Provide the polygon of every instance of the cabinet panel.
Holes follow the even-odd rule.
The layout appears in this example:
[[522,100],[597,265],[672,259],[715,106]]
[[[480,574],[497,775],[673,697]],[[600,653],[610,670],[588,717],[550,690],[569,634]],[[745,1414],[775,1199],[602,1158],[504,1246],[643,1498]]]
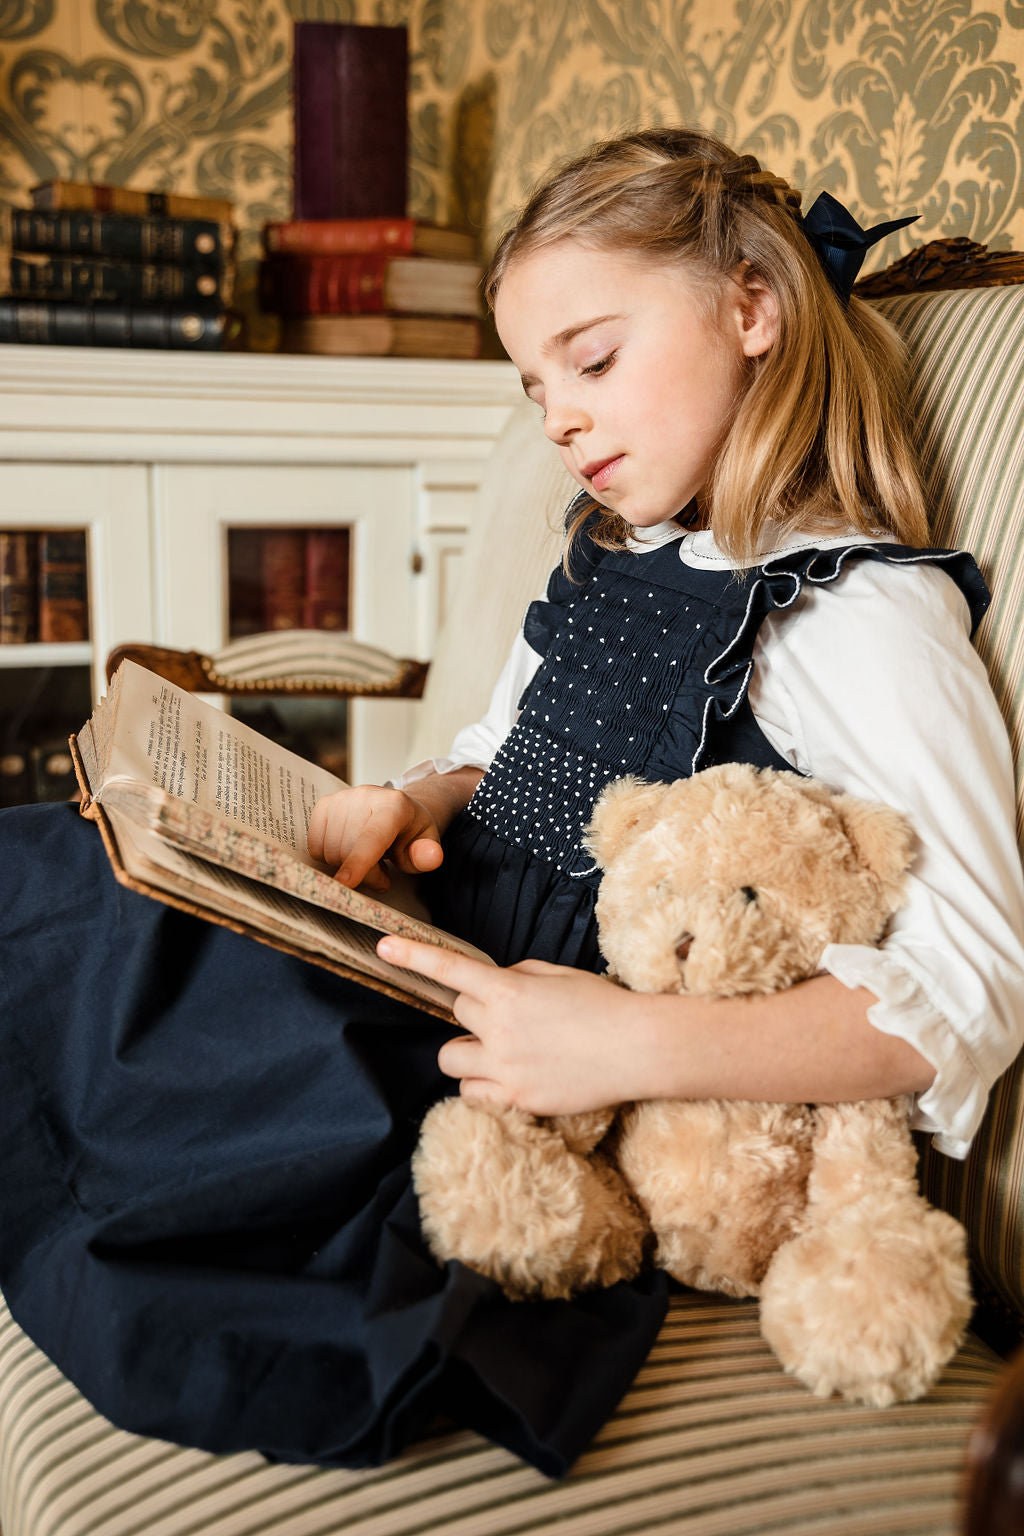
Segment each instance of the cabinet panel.
[[153,639],[152,565],[147,470],[141,466],[76,464],[7,464],[2,467],[3,498],[0,507],[0,526],[12,529],[81,529],[86,533],[90,640],[86,644],[0,647],[0,666],[16,666],[85,664],[91,666],[94,698],[99,698],[105,686],[104,661],[109,650],[120,641]]
[[[418,630],[411,558],[414,523],[413,475],[409,469],[391,466],[175,465],[155,469],[156,623],[161,644],[215,651],[228,637],[227,541],[230,528],[351,528],[351,633],[403,656],[418,654]],[[351,777],[356,781],[381,779],[405,766],[414,706],[396,701],[355,701],[351,708]]]

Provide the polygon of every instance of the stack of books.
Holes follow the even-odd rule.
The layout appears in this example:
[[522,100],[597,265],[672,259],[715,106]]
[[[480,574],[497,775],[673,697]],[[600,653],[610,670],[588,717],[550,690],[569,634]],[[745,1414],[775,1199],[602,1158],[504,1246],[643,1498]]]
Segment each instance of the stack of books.
[[0,530],[0,644],[67,643],[86,641],[89,637],[86,535],[81,531]]
[[230,308],[234,288],[236,234],[230,200],[157,193],[85,183],[50,181],[31,189],[32,208],[8,208],[0,212],[0,342],[70,345],[218,349],[236,327]]
[[403,217],[301,219],[266,224],[263,229],[264,258],[260,272],[260,296],[263,309],[282,318],[281,346],[283,351],[321,354],[469,358],[479,357],[482,337],[481,266],[476,259],[476,243],[472,233]]
[[229,631],[232,638],[269,631],[309,628],[342,631],[349,627],[350,565],[350,531],[348,527],[303,528],[229,529],[228,536],[229,593]]

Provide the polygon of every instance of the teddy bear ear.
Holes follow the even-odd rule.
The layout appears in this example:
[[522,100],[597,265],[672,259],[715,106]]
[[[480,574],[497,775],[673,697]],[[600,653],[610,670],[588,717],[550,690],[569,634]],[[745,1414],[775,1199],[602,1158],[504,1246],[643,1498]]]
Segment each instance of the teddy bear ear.
[[653,822],[671,785],[664,783],[650,783],[631,776],[626,776],[611,782],[602,793],[595,806],[592,818],[584,838],[584,845],[601,867],[606,867],[627,842]]
[[907,818],[891,807],[845,794],[836,794],[833,803],[860,863],[879,880],[886,895],[896,904],[902,890],[902,878],[915,856],[915,838]]

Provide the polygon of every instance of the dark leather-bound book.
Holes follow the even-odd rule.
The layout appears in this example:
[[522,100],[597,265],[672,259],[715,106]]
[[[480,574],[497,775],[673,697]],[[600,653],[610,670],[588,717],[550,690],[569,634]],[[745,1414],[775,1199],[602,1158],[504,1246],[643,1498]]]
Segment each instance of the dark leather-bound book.
[[0,244],[16,251],[104,257],[137,262],[205,267],[217,270],[232,259],[235,247],[235,231],[232,225],[209,220],[168,218],[70,210],[45,211],[21,208],[0,209]]
[[0,644],[21,644],[33,642],[38,635],[37,612],[37,556],[38,536],[35,531],[19,530],[0,530]]
[[86,640],[89,635],[86,536],[82,531],[64,532],[41,532],[39,539],[39,641],[44,642],[76,642]]
[[408,45],[406,28],[319,22],[296,22],[294,29],[293,80],[294,136],[294,218],[305,219],[400,217],[406,214],[408,139]]
[[199,309],[222,309],[231,302],[234,274],[231,265],[221,270],[199,267],[129,262],[90,257],[69,257],[31,253],[18,254],[0,248],[0,294],[11,297],[34,297],[53,301],[145,303],[154,302],[194,306]]
[[0,299],[0,343],[39,344],[209,350],[219,349],[238,329],[238,317],[223,312],[209,313],[168,305],[56,302],[24,298]]
[[480,282],[482,271],[478,263],[419,257],[392,257],[384,253],[368,254],[351,253],[326,255],[284,255],[265,258],[260,268],[260,301],[265,310],[287,316],[318,314],[405,313],[476,316],[481,313]]

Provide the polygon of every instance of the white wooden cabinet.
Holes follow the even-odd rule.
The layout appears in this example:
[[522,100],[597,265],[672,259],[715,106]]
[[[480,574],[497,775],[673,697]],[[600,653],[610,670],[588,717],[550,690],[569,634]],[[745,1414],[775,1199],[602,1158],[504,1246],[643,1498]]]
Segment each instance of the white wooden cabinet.
[[[0,527],[83,527],[88,539],[91,641],[87,646],[0,646],[0,666],[89,664],[95,697],[102,691],[105,656],[114,643],[140,639],[180,647],[215,648],[227,638],[227,535],[229,527],[351,525],[353,532],[353,634],[401,653],[427,658],[457,577],[460,551],[474,519],[481,466],[521,392],[508,363],[182,353],[0,346]],[[362,701],[352,712],[352,776],[377,779],[403,760],[414,705]]]

